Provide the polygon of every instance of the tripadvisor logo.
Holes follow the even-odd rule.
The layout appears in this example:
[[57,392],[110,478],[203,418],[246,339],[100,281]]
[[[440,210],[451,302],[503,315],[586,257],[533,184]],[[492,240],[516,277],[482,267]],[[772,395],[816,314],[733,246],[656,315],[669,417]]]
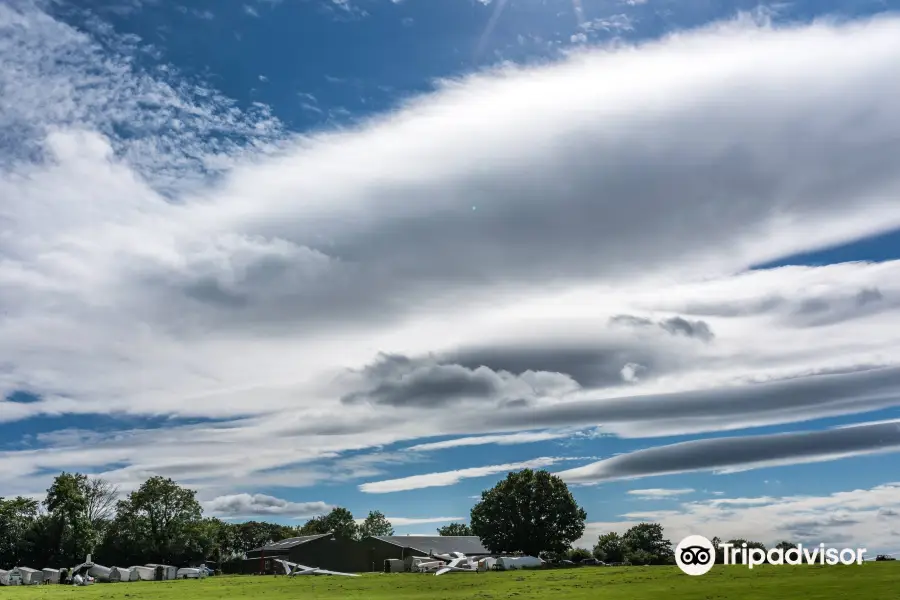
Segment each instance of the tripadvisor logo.
[[[839,563],[846,565],[862,564],[866,548],[826,548],[824,544],[805,548],[801,543],[790,549],[774,548],[767,551],[760,548],[748,548],[745,542],[738,548],[730,543],[723,543],[718,545],[718,550],[722,555],[722,565],[745,565],[751,569],[762,564],[781,565],[817,564],[826,565],[835,565]],[[679,568],[688,575],[697,576],[705,574],[711,570],[716,561],[717,550],[707,538],[697,535],[691,535],[680,541],[675,550],[675,561]]]

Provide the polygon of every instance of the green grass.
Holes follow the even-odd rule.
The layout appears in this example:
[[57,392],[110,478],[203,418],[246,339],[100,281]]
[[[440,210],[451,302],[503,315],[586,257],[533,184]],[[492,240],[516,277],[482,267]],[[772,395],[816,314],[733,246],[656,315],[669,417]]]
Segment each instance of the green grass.
[[596,600],[659,600],[834,600],[846,598],[865,600],[897,600],[900,587],[900,563],[868,563],[858,566],[766,566],[753,568],[717,566],[705,576],[688,577],[674,567],[617,568],[597,567],[540,571],[487,573],[436,576],[421,574],[367,574],[358,578],[328,577],[221,576],[200,580],[98,584],[89,587],[47,586],[0,588],[2,600],[51,600],[75,598],[97,600],[195,600],[239,599],[294,600],[308,599],[325,600],[351,598],[370,600],[501,600]]

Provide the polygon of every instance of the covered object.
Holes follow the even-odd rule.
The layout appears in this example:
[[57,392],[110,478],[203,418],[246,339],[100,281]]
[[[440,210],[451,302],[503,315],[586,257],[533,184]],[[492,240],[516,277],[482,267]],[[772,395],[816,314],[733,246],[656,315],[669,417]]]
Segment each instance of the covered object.
[[156,573],[156,569],[154,567],[144,566],[130,566],[130,571],[136,575],[136,580],[151,581],[155,580]]
[[177,567],[169,565],[151,564],[147,564],[148,567],[153,567],[156,571],[154,580],[174,580],[177,576]]
[[122,567],[112,567],[110,570],[110,579],[122,582],[139,581],[139,575],[131,569]]
[[19,569],[15,568],[11,570],[0,570],[0,585],[4,586],[21,585],[21,574]]
[[110,568],[96,564],[91,564],[87,571],[90,576],[98,582],[107,583],[118,582],[118,579],[113,579],[112,573]]
[[21,575],[22,585],[35,585],[43,583],[44,577],[44,573],[42,571],[27,567],[19,567],[18,570]]
[[43,569],[44,577],[44,581],[48,583],[55,584],[60,584],[60,569],[45,568]]
[[520,556],[516,557],[499,557],[496,562],[497,567],[503,570],[512,570],[531,567],[539,567],[543,565],[542,561],[538,558],[530,556]]

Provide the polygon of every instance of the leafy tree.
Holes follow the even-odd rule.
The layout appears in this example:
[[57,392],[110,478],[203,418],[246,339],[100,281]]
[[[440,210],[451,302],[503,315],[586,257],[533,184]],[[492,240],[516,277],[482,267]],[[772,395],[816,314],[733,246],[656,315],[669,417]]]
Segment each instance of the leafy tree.
[[674,564],[674,552],[671,542],[664,537],[662,525],[654,523],[641,523],[630,528],[622,536],[613,531],[600,536],[593,550],[594,556],[599,560],[610,563],[626,562],[638,565],[655,565]]
[[766,552],[766,546],[761,543],[740,538],[738,539],[733,539],[728,541],[729,544],[732,544],[732,548],[741,549],[745,543],[748,549],[760,549]]
[[571,548],[566,554],[566,559],[576,563],[586,559],[594,557],[591,551],[583,548]]
[[625,557],[627,549],[621,536],[615,532],[611,532],[599,536],[597,544],[593,547],[593,553],[594,557],[601,561],[608,563],[618,563],[625,562]]
[[326,520],[326,516],[322,515],[313,518],[309,520],[301,527],[299,529],[298,535],[304,536],[309,535],[316,535],[330,533],[329,524]]
[[633,564],[646,565],[651,564],[655,565],[674,564],[674,552],[671,541],[664,537],[662,525],[655,523],[641,523],[628,529],[622,537],[623,545],[626,549],[626,560]]
[[331,532],[337,537],[341,537],[349,539],[358,539],[359,529],[352,514],[348,509],[341,507],[334,507],[324,518],[324,523],[327,528],[326,532]]
[[128,548],[127,557],[143,557],[145,563],[181,564],[197,558],[205,558],[189,536],[196,532],[196,527],[201,518],[202,510],[193,490],[180,487],[173,480],[157,476],[149,479],[117,505],[117,518],[111,526],[113,535],[109,540],[108,548]]
[[492,553],[502,553],[520,551],[536,557],[542,552],[560,553],[565,551],[584,533],[586,513],[577,503],[563,480],[544,470],[536,471],[526,469],[519,472],[512,472],[493,488],[482,493],[482,500],[472,508],[470,521],[472,531]]
[[298,530],[298,528],[265,522],[250,521],[234,525],[235,530],[233,534],[235,538],[234,546],[235,551],[246,552],[287,538],[310,534]]
[[10,569],[20,564],[24,564],[26,556],[31,549],[27,535],[38,515],[39,502],[29,498],[19,497],[8,499],[0,498],[0,540],[0,568]]
[[437,529],[438,534],[441,536],[470,536],[474,535],[470,526],[464,523],[451,523]]
[[797,545],[791,542],[787,541],[781,541],[774,547],[781,550],[785,551],[797,548]]
[[237,542],[236,527],[215,518],[205,518],[188,525],[190,544],[186,553],[196,559],[209,560],[219,563],[230,559],[238,555],[242,555],[244,551],[238,548]]
[[360,539],[373,536],[390,536],[394,534],[394,530],[391,523],[387,519],[384,514],[379,511],[371,511],[364,521],[359,527],[357,535]]
[[88,478],[84,474],[63,472],[56,477],[48,490],[43,504],[49,513],[52,523],[47,523],[43,533],[52,537],[43,541],[49,545],[47,549],[51,557],[51,561],[67,564],[83,560],[88,553],[92,552],[101,538],[89,519],[89,503],[86,493],[88,489]]

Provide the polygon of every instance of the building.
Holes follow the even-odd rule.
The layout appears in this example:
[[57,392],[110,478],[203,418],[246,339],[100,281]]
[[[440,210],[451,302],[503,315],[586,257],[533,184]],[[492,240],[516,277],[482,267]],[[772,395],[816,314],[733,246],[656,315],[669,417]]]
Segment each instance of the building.
[[327,546],[326,542],[337,544],[346,550],[344,541],[336,539],[329,533],[316,535],[295,537],[286,539],[246,552],[246,559],[240,564],[240,572],[244,574],[273,574],[282,572],[275,560],[279,559],[311,566],[319,566],[321,565],[308,563],[299,559],[321,561],[323,556],[330,556],[334,549]]
[[331,534],[324,534],[286,539],[248,552],[246,560],[242,561],[240,572],[246,574],[272,574],[280,572],[275,559],[328,570],[356,573],[363,572],[382,572],[387,559],[404,559],[410,556],[428,556],[432,554],[447,554],[453,552],[461,552],[467,556],[490,556],[491,554],[475,536],[384,536],[368,537],[358,541],[337,537]]
[[[425,536],[409,535],[407,536],[381,536],[369,537],[357,542],[356,554],[348,564],[352,564],[354,572],[362,572],[383,571],[385,561],[391,559],[403,560],[411,556],[425,557],[436,554],[449,554],[453,552],[460,552],[470,557],[491,556],[490,551],[485,548],[477,536]],[[334,570],[349,570],[330,567],[322,567]]]
[[491,552],[485,548],[477,536],[414,536],[379,536],[375,538],[381,542],[400,549],[402,556],[390,557],[403,559],[409,556],[428,556],[438,554],[450,554],[454,552],[464,553],[468,557],[492,556]]

